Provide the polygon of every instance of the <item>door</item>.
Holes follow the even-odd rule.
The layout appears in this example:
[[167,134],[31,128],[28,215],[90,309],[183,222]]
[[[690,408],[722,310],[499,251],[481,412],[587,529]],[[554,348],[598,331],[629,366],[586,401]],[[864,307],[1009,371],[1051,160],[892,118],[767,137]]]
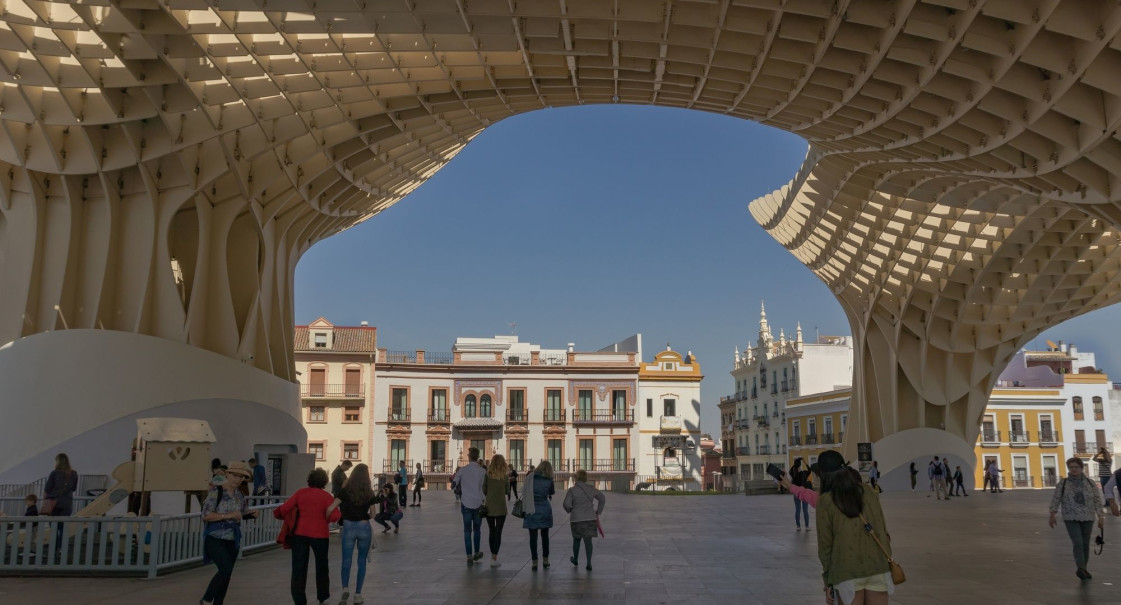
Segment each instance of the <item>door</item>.
[[985,416],[983,420],[982,429],[982,441],[988,443],[993,443],[998,441],[995,426],[995,420],[993,416]]
[[1010,441],[1015,442],[1023,442],[1027,441],[1025,432],[1024,431],[1024,425],[1023,416],[1015,415],[1010,417],[1010,426],[1011,434]]
[[447,441],[432,441],[430,447],[429,472],[436,473],[440,473],[447,472],[446,459]]
[[432,390],[432,396],[430,416],[433,421],[448,421],[447,400],[447,391],[443,389]]
[[361,370],[356,368],[347,368],[345,372],[345,395],[350,397],[362,396]]
[[578,420],[587,421],[592,420],[593,401],[592,399],[593,395],[591,390],[580,390],[578,393]]
[[579,467],[588,471],[594,471],[594,444],[593,439],[579,439]]
[[1040,434],[1039,441],[1051,443],[1056,442],[1053,434],[1052,417],[1050,416],[1041,416],[1040,421]]
[[622,390],[613,391],[613,415],[615,421],[627,421],[626,406],[626,391]]
[[524,471],[525,467],[525,441],[522,439],[511,439],[509,442],[509,462],[510,466],[520,473]]
[[326,381],[326,370],[322,368],[312,369],[310,375],[310,395],[314,397],[321,397],[325,395]]
[[546,411],[545,420],[552,421],[558,421],[562,420],[561,393],[560,389],[551,389],[547,391]]
[[480,460],[484,461],[489,459],[489,456],[487,454],[486,439],[471,439],[469,442],[470,447],[477,448],[480,453]]
[[613,470],[618,471],[625,471],[629,470],[628,449],[627,439],[614,439],[613,444]]
[[547,458],[553,466],[555,471],[560,470],[566,470],[561,468],[562,446],[562,440],[558,439],[551,439],[547,441],[546,456]]

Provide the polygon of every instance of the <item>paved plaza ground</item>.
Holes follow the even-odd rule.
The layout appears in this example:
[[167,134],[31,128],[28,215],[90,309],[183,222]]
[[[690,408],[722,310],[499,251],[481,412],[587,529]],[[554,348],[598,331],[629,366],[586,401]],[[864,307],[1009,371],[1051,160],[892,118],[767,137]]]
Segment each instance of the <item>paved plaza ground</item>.
[[[687,603],[786,604],[823,603],[815,532],[794,531],[790,496],[650,496],[609,494],[603,521],[608,538],[596,541],[593,572],[571,566],[568,518],[555,500],[551,568],[531,572],[527,532],[509,517],[498,568],[465,566],[460,515],[449,492],[429,492],[421,509],[407,508],[401,534],[377,535],[364,590],[367,603],[422,604],[455,603]],[[1121,604],[1121,519],[1107,518],[1106,552],[1090,561],[1094,579],[1085,583],[1076,579],[1066,531],[1046,527],[1050,490],[980,494],[944,502],[911,492],[884,494],[884,505],[897,556],[909,575],[907,583],[899,587],[891,602],[910,605],[944,603],[1087,604]],[[169,605],[197,603],[214,568],[202,567],[165,575],[155,580],[98,578],[37,579],[0,578],[0,604]],[[227,604],[288,604],[289,552],[273,550],[245,557],[236,567]],[[340,596],[338,536],[334,536],[331,551],[333,605]],[[314,581],[309,577],[309,596],[314,594]]]

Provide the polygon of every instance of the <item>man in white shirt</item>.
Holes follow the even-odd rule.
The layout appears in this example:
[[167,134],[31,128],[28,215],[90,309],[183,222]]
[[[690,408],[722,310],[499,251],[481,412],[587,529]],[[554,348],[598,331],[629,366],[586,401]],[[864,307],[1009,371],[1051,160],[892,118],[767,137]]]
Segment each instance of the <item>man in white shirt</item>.
[[481,537],[481,517],[478,510],[484,503],[483,488],[486,476],[486,469],[478,463],[480,453],[478,448],[472,447],[468,450],[469,463],[457,470],[452,480],[460,486],[461,494],[461,511],[463,518],[464,540],[467,556],[467,563],[469,567],[482,558],[483,554],[480,549]]

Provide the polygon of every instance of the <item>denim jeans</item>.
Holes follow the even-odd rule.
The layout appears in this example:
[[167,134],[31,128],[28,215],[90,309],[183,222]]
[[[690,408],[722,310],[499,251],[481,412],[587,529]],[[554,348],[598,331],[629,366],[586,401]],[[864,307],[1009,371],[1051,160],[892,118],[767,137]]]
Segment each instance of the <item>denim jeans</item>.
[[799,513],[801,512],[806,527],[809,528],[809,522],[808,503],[795,497],[794,499],[795,509],[795,519],[797,527],[801,527],[802,523],[799,517]]
[[315,562],[316,592],[318,601],[322,602],[330,599],[330,586],[328,560],[329,538],[312,538],[296,534],[291,537],[292,551],[292,573],[290,587],[291,594],[295,605],[307,605],[306,587],[309,562],[309,550],[314,554]]
[[232,572],[238,558],[238,549],[235,541],[216,538],[208,535],[204,540],[204,549],[209,558],[213,561],[217,569],[204,594],[203,601],[209,602],[215,605],[222,605],[232,576]]
[[469,509],[461,505],[461,511],[463,519],[464,542],[467,556],[470,556],[480,551],[481,537],[481,519],[478,508]]
[[1094,525],[1094,521],[1064,521],[1069,536],[1072,542],[1074,558],[1078,569],[1086,569],[1089,557],[1090,550],[1090,546],[1093,541],[1092,537]]
[[370,550],[372,538],[372,531],[369,521],[343,521],[343,526],[341,534],[342,554],[341,570],[342,576],[342,586],[345,590],[349,585],[349,578],[354,548],[358,549],[358,563],[355,590],[355,594],[361,594],[367,566],[367,557]]

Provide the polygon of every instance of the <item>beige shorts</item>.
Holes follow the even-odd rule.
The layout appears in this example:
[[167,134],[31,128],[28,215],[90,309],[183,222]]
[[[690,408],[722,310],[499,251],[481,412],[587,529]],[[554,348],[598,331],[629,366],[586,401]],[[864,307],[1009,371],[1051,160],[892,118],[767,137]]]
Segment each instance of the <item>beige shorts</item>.
[[891,580],[890,573],[883,573],[875,575],[859,578],[844,581],[834,586],[836,592],[842,603],[851,603],[854,599],[855,593],[861,590],[866,590],[891,594],[894,592],[894,586]]

